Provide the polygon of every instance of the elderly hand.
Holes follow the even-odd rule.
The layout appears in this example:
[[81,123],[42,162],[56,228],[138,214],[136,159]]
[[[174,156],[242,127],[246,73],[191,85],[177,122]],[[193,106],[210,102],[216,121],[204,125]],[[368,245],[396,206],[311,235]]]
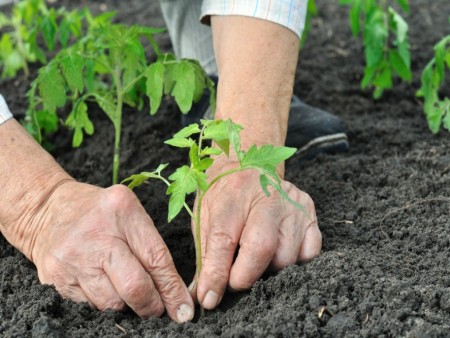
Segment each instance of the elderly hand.
[[[308,261],[320,254],[322,239],[318,225],[313,202],[309,195],[303,192],[287,181],[282,181],[282,187],[292,199],[304,206],[306,213],[281,198],[279,194],[273,191],[269,198],[263,192],[259,182],[259,175],[256,171],[248,170],[225,177],[210,189],[203,200],[201,220],[201,232],[203,268],[191,291],[205,309],[213,309],[219,304],[227,287],[236,290],[249,289],[267,269],[279,270],[288,265]],[[234,161],[216,161],[207,174],[212,177],[237,165]],[[234,261],[236,250],[239,251]]]

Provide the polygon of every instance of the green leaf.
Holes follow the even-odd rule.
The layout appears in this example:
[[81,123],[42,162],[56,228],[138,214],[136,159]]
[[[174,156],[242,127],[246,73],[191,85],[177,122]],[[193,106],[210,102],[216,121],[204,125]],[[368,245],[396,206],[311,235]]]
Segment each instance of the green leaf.
[[396,34],[396,39],[397,43],[401,43],[405,41],[407,41],[408,25],[404,19],[391,7],[389,7],[388,12],[389,10],[390,18],[390,26],[393,27]]
[[406,81],[410,81],[412,78],[412,74],[410,70],[409,65],[405,64],[404,61],[401,57],[398,52],[394,50],[390,50],[389,53],[389,62],[392,67],[401,78]]
[[186,62],[181,62],[177,64],[176,63],[174,72],[172,74],[175,78],[176,82],[171,92],[171,94],[174,98],[182,113],[186,114],[190,110],[192,106],[194,96],[195,86],[195,73],[193,68]]
[[83,134],[92,135],[94,132],[94,127],[92,122],[89,118],[87,111],[87,107],[86,103],[82,101],[78,101],[75,105],[73,110],[66,120],[66,125],[71,128],[75,129],[73,138],[72,143],[72,147],[79,147],[83,140]]
[[56,109],[65,105],[66,101],[65,82],[62,76],[58,70],[55,64],[51,63],[45,67],[40,70],[38,81],[39,83],[39,91],[42,98],[44,110],[46,110],[50,113],[56,112]]
[[62,69],[63,74],[71,91],[74,93],[79,93],[83,91],[84,86],[83,77],[83,73],[84,63],[83,59],[80,55],[75,52],[67,53],[67,56],[62,58],[60,62]]
[[349,13],[350,23],[351,28],[353,36],[358,36],[360,31],[360,24],[362,8],[362,1],[360,0],[354,0]]
[[150,114],[153,115],[156,113],[160,106],[163,94],[164,77],[165,71],[165,67],[163,63],[159,62],[155,62],[146,69],[145,74],[147,79],[146,84],[146,93],[150,100],[150,108],[151,106]]
[[102,110],[103,110],[113,123],[115,123],[117,119],[117,106],[115,100],[112,95],[113,94],[107,94],[103,95],[96,93],[92,93],[92,94],[96,100],[96,101]]
[[57,131],[58,127],[58,118],[57,114],[53,113],[49,113],[48,111],[42,110],[36,112],[36,116],[37,122],[40,128],[44,130],[47,134],[50,133]]
[[240,165],[243,167],[266,168],[275,169],[277,165],[278,165],[290,157],[296,152],[297,148],[283,147],[276,147],[272,145],[264,145],[258,148],[254,144],[244,155]]
[[164,143],[175,147],[182,148],[189,148],[195,143],[192,139],[182,138],[174,138],[164,141]]
[[397,0],[397,2],[403,10],[407,13],[409,13],[410,9],[409,10],[409,5],[408,0]]
[[195,192],[197,188],[197,183],[196,176],[195,172],[188,167],[189,166],[184,165],[176,170],[169,178],[173,182],[169,187],[166,193],[170,195],[169,206],[168,220],[169,222],[178,215],[182,208],[185,202],[186,195]]
[[41,24],[41,29],[43,38],[46,45],[49,50],[52,51],[55,47],[56,33],[57,27],[54,15],[54,11],[51,15],[44,17],[44,18]]
[[200,156],[205,156],[216,155],[220,155],[224,152],[223,151],[214,147],[206,147],[201,151]]
[[201,132],[197,123],[193,123],[195,124],[191,124],[183,128],[175,134],[174,135],[173,137],[176,138],[186,138],[194,134],[197,134]]
[[271,195],[268,189],[269,181],[269,180],[265,174],[261,174],[260,177],[260,183],[262,188],[264,192],[267,197],[271,197],[269,196]]
[[138,187],[144,183],[149,179],[151,178],[162,179],[161,172],[163,170],[169,165],[167,164],[160,164],[156,170],[152,172],[141,172],[140,174],[136,174],[129,177],[125,179],[121,182],[123,184],[129,182],[128,187],[132,190],[137,187]]

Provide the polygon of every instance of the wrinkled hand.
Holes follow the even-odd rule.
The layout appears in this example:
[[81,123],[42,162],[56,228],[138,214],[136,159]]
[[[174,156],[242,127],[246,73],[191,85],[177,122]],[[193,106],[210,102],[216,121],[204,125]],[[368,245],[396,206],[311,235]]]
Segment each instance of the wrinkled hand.
[[[203,200],[201,220],[201,232],[203,267],[198,279],[189,289],[205,309],[214,309],[220,302],[227,286],[234,290],[249,289],[262,275],[269,268],[276,271],[297,262],[306,262],[320,254],[322,239],[317,221],[314,204],[309,195],[303,192],[287,181],[282,181],[282,187],[292,199],[304,206],[306,213],[286,201],[283,201],[278,193],[272,192],[269,198],[263,192],[259,182],[259,174],[253,170],[247,170],[226,177],[219,181],[208,192]],[[216,161],[208,171],[208,177],[214,177],[224,171],[235,167],[236,163],[229,161]],[[238,254],[234,262],[235,251],[239,248]]]
[[160,316],[166,309],[170,317],[180,323],[192,319],[194,304],[186,287],[176,270],[168,249],[154,226],[152,221],[133,193],[125,186],[115,186],[105,189],[75,182],[66,182],[55,190],[45,205],[36,216],[34,220],[47,225],[39,230],[32,252],[32,259],[37,266],[40,282],[47,284],[54,284],[60,294],[77,302],[88,302],[100,310],[109,309],[120,310],[129,305],[140,317]]

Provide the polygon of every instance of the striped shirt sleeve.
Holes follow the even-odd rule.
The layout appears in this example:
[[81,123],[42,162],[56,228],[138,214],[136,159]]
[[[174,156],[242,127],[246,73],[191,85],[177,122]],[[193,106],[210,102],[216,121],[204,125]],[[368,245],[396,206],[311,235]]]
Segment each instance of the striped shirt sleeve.
[[0,95],[0,125],[8,120],[13,117],[2,95]]
[[308,0],[219,0],[204,0],[202,8],[201,21],[208,24],[210,15],[237,15],[248,16],[267,20],[281,25],[291,30],[300,37],[304,29]]

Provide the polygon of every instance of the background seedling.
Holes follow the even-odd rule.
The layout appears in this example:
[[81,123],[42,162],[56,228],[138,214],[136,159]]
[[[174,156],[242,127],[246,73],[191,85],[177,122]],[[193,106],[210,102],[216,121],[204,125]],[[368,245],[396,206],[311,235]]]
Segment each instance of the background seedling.
[[424,98],[424,110],[428,123],[429,127],[433,133],[437,133],[443,124],[445,129],[450,130],[450,100],[448,97],[440,98],[439,94],[439,90],[445,80],[445,70],[450,68],[450,35],[441,39],[434,47],[434,56],[425,67],[422,73],[421,80],[421,87],[417,93],[417,96]]
[[[341,4],[350,6],[349,16],[351,29],[354,36],[358,36],[362,30],[366,64],[364,70],[364,76],[361,82],[361,88],[374,87],[373,96],[376,99],[380,98],[384,90],[392,88],[394,74],[398,75],[403,81],[410,81],[412,77],[408,36],[408,26],[406,22],[398,12],[391,6],[387,0],[339,0]],[[390,2],[397,3],[407,14],[409,11],[409,5],[408,0],[396,0]]]
[[[198,101],[207,87],[211,91],[211,106],[215,103],[214,85],[197,61],[188,59],[176,60],[172,54],[161,53],[153,36],[164,29],[142,26],[128,26],[117,24],[105,20],[97,23],[97,27],[90,30],[86,36],[69,48],[59,52],[49,64],[42,68],[29,93],[30,108],[28,112],[28,128],[35,136],[38,141],[42,141],[42,132],[55,131],[58,122],[57,109],[65,106],[69,100],[73,109],[64,123],[74,130],[72,145],[76,147],[80,146],[85,134],[92,135],[95,130],[88,113],[88,101],[97,103],[113,124],[115,135],[112,184],[118,183],[120,155],[121,131],[123,108],[125,104],[139,110],[143,107],[145,95],[150,99],[150,114],[156,114],[164,94],[173,96],[181,111],[186,114],[191,108],[192,103]],[[143,38],[147,40],[156,56],[156,61],[148,64]]]

